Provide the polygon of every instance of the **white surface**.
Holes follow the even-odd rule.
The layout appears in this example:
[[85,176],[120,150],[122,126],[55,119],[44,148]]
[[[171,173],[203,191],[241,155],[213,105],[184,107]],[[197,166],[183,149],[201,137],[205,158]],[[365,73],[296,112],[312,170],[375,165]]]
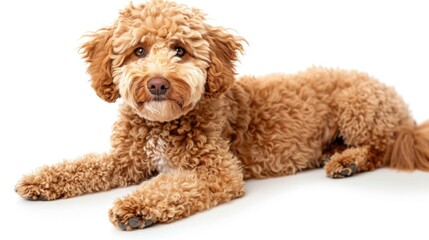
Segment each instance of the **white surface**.
[[[427,218],[429,214],[429,173],[418,172],[406,173],[384,169],[343,180],[328,179],[321,169],[275,179],[246,182],[247,192],[245,197],[174,223],[132,232],[120,232],[108,222],[107,213],[114,199],[132,191],[133,187],[51,202],[32,202],[23,200],[13,192],[14,185],[21,175],[46,164],[51,164],[89,152],[101,152],[108,149],[110,130],[117,114],[117,104],[107,104],[99,99],[90,87],[84,64],[77,52],[81,35],[112,23],[119,9],[127,5],[129,1],[92,0],[88,1],[0,1],[0,84],[0,136],[1,170],[0,239],[245,239],[333,239],[337,238],[358,239],[427,239]],[[313,65],[356,69],[368,72],[385,83],[394,86],[405,99],[418,122],[429,119],[428,103],[429,61],[429,16],[425,1],[301,1],[288,2],[272,0],[258,1],[186,1],[181,2],[203,9],[213,23],[234,29],[248,40],[249,44],[238,68],[240,74],[262,74],[274,72],[294,73]]]

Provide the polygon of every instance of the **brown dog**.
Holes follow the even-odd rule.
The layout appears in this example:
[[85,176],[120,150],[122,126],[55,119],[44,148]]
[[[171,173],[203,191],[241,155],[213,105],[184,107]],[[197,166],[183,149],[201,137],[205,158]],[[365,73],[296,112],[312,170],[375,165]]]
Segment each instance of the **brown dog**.
[[88,71],[92,78],[92,86],[100,97],[111,103],[121,96],[124,102],[112,134],[112,151],[104,154],[90,154],[76,160],[42,168],[33,174],[24,176],[16,186],[16,191],[25,198],[33,200],[52,200],[136,184],[141,184],[135,192],[117,201],[109,213],[110,220],[118,229],[127,230],[143,228],[157,222],[164,223],[173,221],[244,195],[244,179],[259,178],[292,174],[302,170],[324,166],[329,177],[340,178],[386,166],[402,169],[416,169],[429,170],[429,122],[417,127],[401,98],[391,89],[362,73],[314,68],[296,75],[271,75],[259,78],[249,77],[234,78],[234,63],[242,49],[243,38],[232,35],[223,28],[211,26],[205,23],[204,15],[198,10],[171,2],[155,0],[138,6],[129,5],[111,27],[100,29],[82,47],[83,56],[89,64]]

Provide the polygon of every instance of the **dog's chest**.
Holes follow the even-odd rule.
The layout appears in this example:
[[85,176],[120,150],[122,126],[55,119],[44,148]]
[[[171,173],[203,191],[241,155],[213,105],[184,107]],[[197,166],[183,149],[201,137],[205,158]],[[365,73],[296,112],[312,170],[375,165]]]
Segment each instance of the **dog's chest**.
[[161,138],[159,137],[155,137],[155,136],[150,139],[149,139],[144,147],[144,150],[155,168],[158,172],[170,172],[174,170],[168,163],[165,154],[164,155],[167,146],[166,142]]

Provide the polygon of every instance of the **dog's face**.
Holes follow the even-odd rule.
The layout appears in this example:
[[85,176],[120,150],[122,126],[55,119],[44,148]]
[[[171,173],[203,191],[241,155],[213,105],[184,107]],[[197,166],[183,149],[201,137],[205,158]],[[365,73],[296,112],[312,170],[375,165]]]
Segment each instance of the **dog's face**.
[[88,71],[92,78],[92,86],[100,97],[109,102],[113,102],[120,96],[139,116],[152,121],[170,121],[178,118],[189,112],[203,97],[215,98],[224,92],[234,80],[234,63],[237,59],[237,53],[242,51],[241,38],[228,33],[223,28],[213,27],[205,23],[204,15],[198,10],[174,3],[160,0],[155,0],[136,7],[131,4],[121,12],[119,17],[113,26],[102,29],[91,35],[91,39],[81,47],[84,57],[89,64]]

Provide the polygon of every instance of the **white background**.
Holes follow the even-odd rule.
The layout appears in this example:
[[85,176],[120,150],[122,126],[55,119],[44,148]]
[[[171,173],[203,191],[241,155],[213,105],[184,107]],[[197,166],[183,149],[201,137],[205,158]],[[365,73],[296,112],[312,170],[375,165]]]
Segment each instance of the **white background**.
[[[429,193],[429,173],[419,172],[407,173],[384,169],[342,180],[330,180],[321,169],[286,177],[246,182],[247,192],[245,197],[171,224],[157,225],[148,229],[131,232],[118,231],[108,222],[107,211],[115,198],[125,195],[136,187],[131,187],[64,200],[48,202],[32,202],[21,199],[13,190],[16,182],[24,173],[28,173],[40,166],[54,163],[90,152],[108,151],[111,126],[117,115],[117,104],[108,104],[99,99],[91,89],[85,66],[78,53],[82,35],[113,23],[119,10],[128,4],[129,0],[119,1],[94,0],[88,1],[0,1],[0,150],[1,170],[0,239],[7,239],[250,239],[428,239]],[[239,74],[262,74],[274,72],[295,73],[313,65],[366,71],[386,84],[394,86],[405,99],[418,122],[429,119],[428,103],[429,59],[429,10],[426,1],[308,1],[279,1],[275,0],[253,1],[218,0],[214,1],[182,0],[180,1],[204,10],[213,24],[230,27],[250,42],[237,67]]]

